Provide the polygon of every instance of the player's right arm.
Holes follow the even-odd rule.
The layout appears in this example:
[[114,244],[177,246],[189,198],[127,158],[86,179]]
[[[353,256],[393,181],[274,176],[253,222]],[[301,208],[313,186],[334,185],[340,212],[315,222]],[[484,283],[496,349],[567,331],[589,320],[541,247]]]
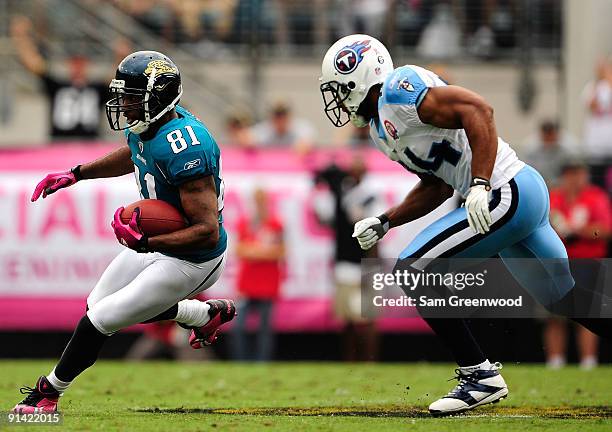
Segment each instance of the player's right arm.
[[367,218],[360,221],[355,224],[353,236],[357,239],[362,249],[368,250],[385,235],[390,228],[405,224],[426,215],[438,207],[449,198],[453,196],[453,188],[437,177],[429,175],[418,174],[421,180],[409,193],[403,201],[398,205],[388,210],[380,216]]
[[89,179],[115,177],[120,176],[134,172],[134,165],[131,159],[131,152],[128,146],[126,145],[100,158],[88,163],[81,165],[80,172],[83,179]]
[[48,174],[36,187],[31,198],[32,202],[36,201],[41,195],[44,198],[60,189],[68,187],[81,180],[88,179],[115,177],[134,172],[134,165],[131,159],[131,153],[129,147],[126,145],[100,158],[85,164],[77,166],[68,171]]

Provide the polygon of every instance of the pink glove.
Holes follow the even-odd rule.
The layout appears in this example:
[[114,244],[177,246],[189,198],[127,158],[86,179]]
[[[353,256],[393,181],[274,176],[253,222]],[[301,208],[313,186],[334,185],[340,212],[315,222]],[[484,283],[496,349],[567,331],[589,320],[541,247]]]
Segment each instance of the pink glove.
[[140,208],[136,207],[129,222],[125,225],[121,220],[121,214],[125,207],[121,207],[116,210],[111,225],[119,242],[123,245],[140,253],[148,252],[148,246],[147,248],[148,239],[142,232],[138,224],[140,216]]
[[62,188],[70,186],[74,184],[81,179],[80,172],[80,165],[78,165],[74,168],[65,172],[48,174],[43,180],[38,183],[32,195],[31,200],[33,202],[37,200],[42,192],[42,197],[44,198]]

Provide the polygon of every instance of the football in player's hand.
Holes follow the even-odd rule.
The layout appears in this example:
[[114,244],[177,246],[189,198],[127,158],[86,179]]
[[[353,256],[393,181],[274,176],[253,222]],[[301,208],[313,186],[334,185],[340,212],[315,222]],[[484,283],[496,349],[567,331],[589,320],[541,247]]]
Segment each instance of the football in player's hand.
[[139,225],[143,233],[149,237],[173,232],[187,227],[187,223],[185,218],[180,211],[165,201],[154,199],[145,199],[133,203],[128,206],[122,211],[121,218],[122,222],[127,223],[130,221],[133,212],[136,207],[140,207],[140,214]]

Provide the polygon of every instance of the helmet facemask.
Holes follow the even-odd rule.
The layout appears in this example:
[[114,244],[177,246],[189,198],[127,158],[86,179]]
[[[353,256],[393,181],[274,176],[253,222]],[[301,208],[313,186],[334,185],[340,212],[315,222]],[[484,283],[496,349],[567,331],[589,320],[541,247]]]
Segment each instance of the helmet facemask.
[[[137,128],[146,121],[147,116],[150,120],[152,112],[159,109],[160,104],[159,100],[150,92],[145,90],[132,88],[125,88],[123,80],[113,80],[110,85],[109,90],[111,98],[106,104],[106,113],[111,129],[118,131],[128,129],[128,128],[133,132],[132,128]],[[141,133],[145,131],[143,130],[136,133]]]
[[344,103],[350,95],[351,91],[347,85],[334,81],[333,81],[320,84],[320,89],[324,102],[324,112],[335,127],[341,127],[347,124],[350,120],[350,112]]
[[346,104],[351,96],[356,97],[354,93],[355,84],[352,80],[347,84],[343,84],[337,81],[331,81],[320,85],[320,90],[322,94],[325,106],[324,111],[327,116],[334,126],[341,127],[350,122],[355,126],[361,128],[368,126],[369,122],[366,118],[358,113],[360,105],[356,107]]

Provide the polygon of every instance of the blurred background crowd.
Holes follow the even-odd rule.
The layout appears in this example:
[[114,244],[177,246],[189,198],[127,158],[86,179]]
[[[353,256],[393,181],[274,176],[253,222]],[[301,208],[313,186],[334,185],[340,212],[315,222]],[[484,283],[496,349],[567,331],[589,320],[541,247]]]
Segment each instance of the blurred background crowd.
[[[26,149],[60,148],[70,153],[84,147],[120,145],[122,137],[109,133],[103,110],[108,84],[119,61],[134,49],[153,49],[169,54],[181,68],[185,92],[183,103],[209,126],[222,149],[233,149],[249,156],[279,150],[289,153],[300,171],[307,171],[313,191],[325,190],[312,198],[316,222],[333,233],[330,273],[334,316],[341,322],[339,339],[309,339],[309,344],[336,344],[342,348],[337,356],[348,360],[385,358],[374,321],[363,319],[354,301],[359,298],[359,263],[362,258],[381,256],[378,250],[366,256],[350,237],[354,221],[386,208],[376,191],[367,187],[369,160],[360,152],[371,148],[367,129],[333,129],[323,115],[317,81],[323,52],[339,37],[360,31],[381,39],[389,47],[397,66],[414,63],[431,68],[450,83],[465,86],[482,94],[495,107],[498,132],[547,179],[551,192],[551,219],[573,258],[601,258],[610,256],[610,238],[612,179],[612,37],[605,18],[611,16],[612,8],[605,1],[565,2],[561,0],[131,0],[0,0],[0,153]],[[289,354],[279,346],[272,323],[276,301],[282,297],[288,250],[287,222],[271,203],[264,181],[249,188],[250,210],[239,215],[234,226],[236,294],[241,300],[241,313],[224,355],[243,360],[268,360]],[[182,330],[170,325],[148,326],[143,337],[127,354],[137,359],[165,353],[182,358],[191,355],[174,335]],[[520,324],[544,329],[540,351],[551,367],[562,367],[566,361],[567,324],[552,318],[545,323]],[[597,340],[585,330],[578,329],[575,338],[579,361],[585,369],[597,365]],[[311,155],[339,150],[349,152],[346,164]]]

